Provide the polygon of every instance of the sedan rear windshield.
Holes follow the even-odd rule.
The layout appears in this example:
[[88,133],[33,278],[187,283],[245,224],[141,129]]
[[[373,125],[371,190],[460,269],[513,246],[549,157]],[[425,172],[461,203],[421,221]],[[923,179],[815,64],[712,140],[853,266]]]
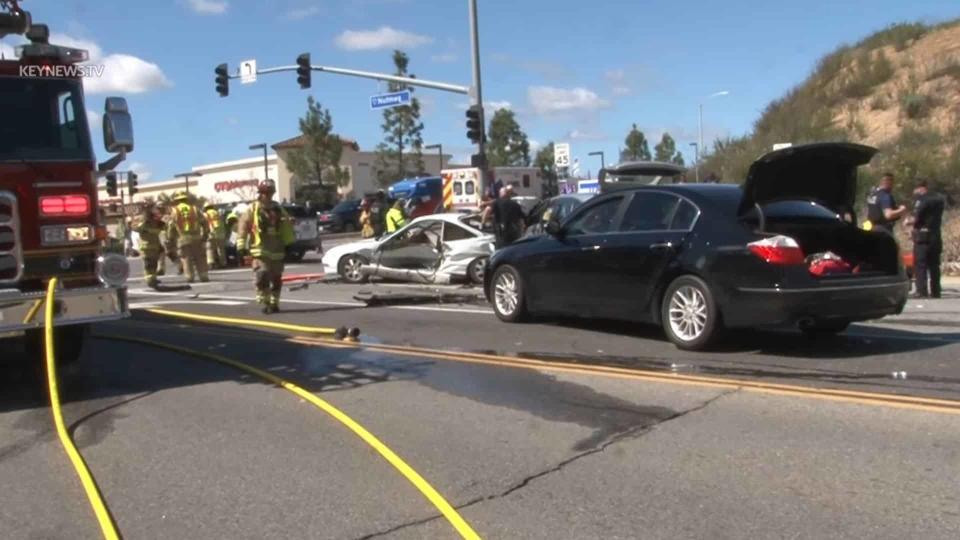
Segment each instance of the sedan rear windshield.
[[337,204],[331,211],[335,213],[349,212],[354,210],[359,207],[360,201],[356,200],[350,200],[348,201],[343,201]]

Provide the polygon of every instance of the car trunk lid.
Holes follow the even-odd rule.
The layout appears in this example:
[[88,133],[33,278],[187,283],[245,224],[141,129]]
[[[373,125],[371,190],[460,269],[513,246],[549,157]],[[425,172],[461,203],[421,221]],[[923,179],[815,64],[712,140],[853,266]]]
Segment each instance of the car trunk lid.
[[789,147],[771,152],[761,157],[752,164],[743,187],[743,195],[738,212],[742,216],[758,205],[763,205],[770,202],[790,199],[813,200],[836,212],[849,211],[853,209],[856,192],[857,168],[868,163],[877,152],[876,148],[852,143],[818,143]]

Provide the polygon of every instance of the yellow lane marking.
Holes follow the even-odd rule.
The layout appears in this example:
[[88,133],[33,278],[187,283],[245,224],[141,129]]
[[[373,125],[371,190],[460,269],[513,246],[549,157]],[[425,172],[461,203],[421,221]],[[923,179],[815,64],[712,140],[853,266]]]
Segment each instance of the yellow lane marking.
[[49,283],[47,293],[45,315],[45,356],[47,372],[47,378],[51,409],[57,434],[79,478],[100,526],[104,538],[108,540],[114,540],[119,538],[118,532],[93,478],[82,457],[70,437],[64,422],[60,402],[56,369],[54,341],[54,297],[57,284],[57,278],[52,278]]
[[317,327],[289,324],[263,320],[225,317],[201,315],[193,313],[160,309],[146,309],[147,312],[159,315],[206,322],[250,326],[269,328],[294,332],[299,332],[311,334],[333,334],[337,330],[333,328]]
[[793,385],[759,382],[741,379],[687,375],[644,370],[603,366],[589,366],[516,357],[510,357],[476,353],[454,352],[423,348],[388,345],[338,342],[306,337],[294,337],[287,340],[298,344],[338,348],[360,348],[371,351],[410,356],[424,357],[461,362],[573,373],[705,387],[724,388],[735,388],[758,393],[804,397],[841,402],[867,404],[951,414],[960,414],[960,401],[867,392],[808,387]]
[[256,376],[287,390],[317,407],[331,416],[349,429],[375,450],[422,493],[441,513],[461,536],[466,539],[479,539],[480,537],[447,500],[426,480],[378,438],[341,410],[314,394],[291,382],[247,364],[219,355],[146,339],[108,335],[98,335],[97,337],[113,340],[147,345],[217,362]]

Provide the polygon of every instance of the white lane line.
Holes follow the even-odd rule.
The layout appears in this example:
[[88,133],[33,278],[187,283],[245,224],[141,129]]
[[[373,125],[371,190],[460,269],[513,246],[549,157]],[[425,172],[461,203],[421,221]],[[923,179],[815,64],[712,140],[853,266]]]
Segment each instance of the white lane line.
[[241,306],[246,304],[247,302],[232,301],[226,300],[206,300],[202,301],[192,300],[158,300],[158,301],[134,303],[130,304],[130,309],[147,309],[165,305],[180,305],[184,304],[207,305],[234,306]]
[[[220,270],[211,270],[208,274],[212,276],[217,275],[241,273],[245,272],[250,273],[253,271],[249,268],[236,268],[238,269]],[[305,265],[290,265],[285,267],[285,269],[298,269],[307,267]],[[146,277],[141,276],[137,277],[128,278],[128,281],[143,281]],[[168,277],[172,277],[168,273]]]
[[[492,310],[462,308],[446,307],[424,306],[381,306],[390,309],[441,312],[476,314],[489,315],[494,314]],[[348,307],[366,307],[366,303],[354,302],[320,301],[315,300],[281,299],[281,303],[288,303],[314,305],[347,306]],[[230,296],[222,295],[210,296],[202,295],[197,299],[184,299],[183,303],[193,303],[202,304],[211,302],[196,302],[205,298],[232,300],[238,300],[246,302],[251,302],[255,300],[253,297]],[[171,303],[176,303],[176,301],[171,301]]]

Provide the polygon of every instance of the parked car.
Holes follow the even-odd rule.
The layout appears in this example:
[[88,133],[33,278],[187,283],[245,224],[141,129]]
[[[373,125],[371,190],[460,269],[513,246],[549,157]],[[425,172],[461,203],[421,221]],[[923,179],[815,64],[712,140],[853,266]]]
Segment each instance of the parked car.
[[546,223],[551,220],[562,221],[578,207],[596,195],[592,193],[577,193],[556,196],[542,201],[527,213],[525,236],[533,236],[544,234]]
[[361,283],[374,276],[422,282],[446,282],[459,279],[467,279],[478,284],[482,283],[487,260],[493,252],[493,236],[482,232],[468,222],[473,217],[460,214],[436,214],[417,218],[394,233],[379,239],[370,239],[337,246],[327,251],[323,258],[324,273],[328,276],[338,275],[347,283]]
[[795,324],[808,333],[836,333],[852,323],[902,312],[910,288],[892,235],[865,231],[843,220],[836,209],[854,205],[857,168],[869,162],[877,150],[851,143],[823,143],[788,148],[765,155],[753,164],[744,185],[684,184],[635,186],[613,191],[590,200],[563,221],[550,221],[544,236],[526,238],[497,252],[490,260],[484,287],[498,317],[505,322],[521,321],[533,313],[643,321],[661,325],[667,337],[680,348],[696,350],[706,347],[725,328]]
[[319,232],[326,233],[353,232],[359,230],[360,200],[344,200],[339,203],[330,210],[319,215]]
[[317,214],[302,206],[288,205],[283,207],[293,221],[296,242],[286,247],[286,260],[296,262],[301,261],[308,251],[317,251],[322,253],[322,241],[319,235]]

